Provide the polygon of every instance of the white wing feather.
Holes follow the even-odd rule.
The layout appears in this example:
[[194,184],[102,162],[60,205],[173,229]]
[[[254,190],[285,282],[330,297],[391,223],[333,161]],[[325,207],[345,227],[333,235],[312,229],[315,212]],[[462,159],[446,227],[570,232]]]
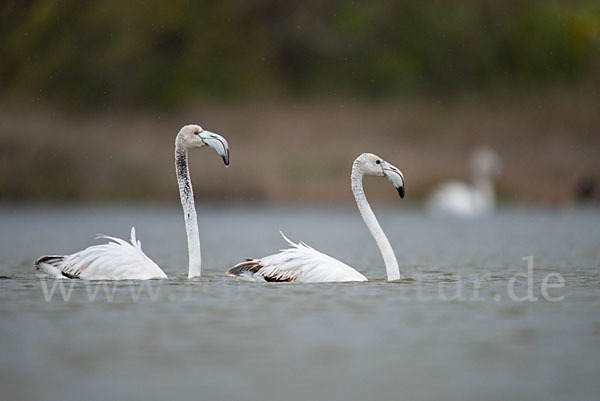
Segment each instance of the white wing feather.
[[100,235],[96,238],[110,240],[105,244],[91,246],[74,254],[54,257],[42,257],[36,263],[36,267],[55,277],[61,277],[78,278],[88,280],[141,280],[159,278],[167,278],[166,274],[142,251],[141,242],[136,239],[134,226],[131,232],[131,244],[119,238],[104,235]]

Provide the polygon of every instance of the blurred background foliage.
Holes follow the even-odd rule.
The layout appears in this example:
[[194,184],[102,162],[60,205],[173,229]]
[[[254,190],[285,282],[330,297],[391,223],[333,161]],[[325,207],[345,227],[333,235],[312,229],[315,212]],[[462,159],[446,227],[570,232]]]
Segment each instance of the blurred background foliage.
[[[348,163],[363,151],[378,153],[403,169],[409,183],[407,201],[421,200],[441,179],[470,177],[465,162],[472,147],[487,143],[498,151],[506,164],[499,186],[501,198],[521,202],[568,204],[580,182],[596,184],[600,175],[600,0],[289,0],[220,0],[216,1],[158,0],[2,0],[0,4],[0,202],[47,201],[71,202],[178,201],[172,166],[173,138],[183,123],[196,122],[227,137],[232,149],[232,168],[225,173],[215,158],[191,164],[200,200],[269,203],[351,203],[347,185]],[[368,190],[373,199],[397,203],[384,184]]]
[[534,87],[600,77],[600,2],[596,0],[377,0],[290,1],[274,0],[167,1],[153,0],[126,1],[116,0],[4,0],[1,5],[0,42],[0,83],[3,99],[20,99],[26,96],[60,101],[70,106],[138,105],[177,106],[196,98],[284,97],[303,98],[326,95],[353,95],[364,98],[388,97],[403,93],[453,94],[461,91],[501,86]]

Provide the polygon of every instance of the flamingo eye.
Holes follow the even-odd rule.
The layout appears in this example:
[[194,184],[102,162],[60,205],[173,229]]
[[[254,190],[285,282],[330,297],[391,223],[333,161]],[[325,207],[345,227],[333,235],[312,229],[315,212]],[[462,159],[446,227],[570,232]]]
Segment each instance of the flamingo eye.
[[378,159],[376,162],[376,164],[380,164],[381,162],[382,161]]

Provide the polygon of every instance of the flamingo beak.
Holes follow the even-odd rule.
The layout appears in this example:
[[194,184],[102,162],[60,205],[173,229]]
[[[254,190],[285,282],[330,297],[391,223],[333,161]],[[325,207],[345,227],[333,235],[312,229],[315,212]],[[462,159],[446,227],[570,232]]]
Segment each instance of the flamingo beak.
[[226,166],[228,166],[230,161],[230,154],[228,144],[225,138],[220,135],[205,130],[201,132],[202,141],[203,141],[205,145],[215,150],[223,160]]
[[403,173],[396,167],[386,162],[383,162],[383,173],[386,178],[390,181],[397,190],[399,194],[400,198],[404,199],[405,193],[405,183]]

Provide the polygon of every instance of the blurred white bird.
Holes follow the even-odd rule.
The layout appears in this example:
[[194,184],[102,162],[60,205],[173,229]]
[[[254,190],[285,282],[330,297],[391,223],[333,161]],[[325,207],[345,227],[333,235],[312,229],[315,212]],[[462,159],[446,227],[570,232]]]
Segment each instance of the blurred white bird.
[[488,215],[494,212],[496,204],[496,198],[493,180],[502,172],[502,161],[495,151],[486,147],[479,147],[471,155],[470,164],[472,176],[472,184],[458,181],[448,181],[435,188],[426,202],[426,209],[431,215],[438,216],[443,215],[470,218]]

